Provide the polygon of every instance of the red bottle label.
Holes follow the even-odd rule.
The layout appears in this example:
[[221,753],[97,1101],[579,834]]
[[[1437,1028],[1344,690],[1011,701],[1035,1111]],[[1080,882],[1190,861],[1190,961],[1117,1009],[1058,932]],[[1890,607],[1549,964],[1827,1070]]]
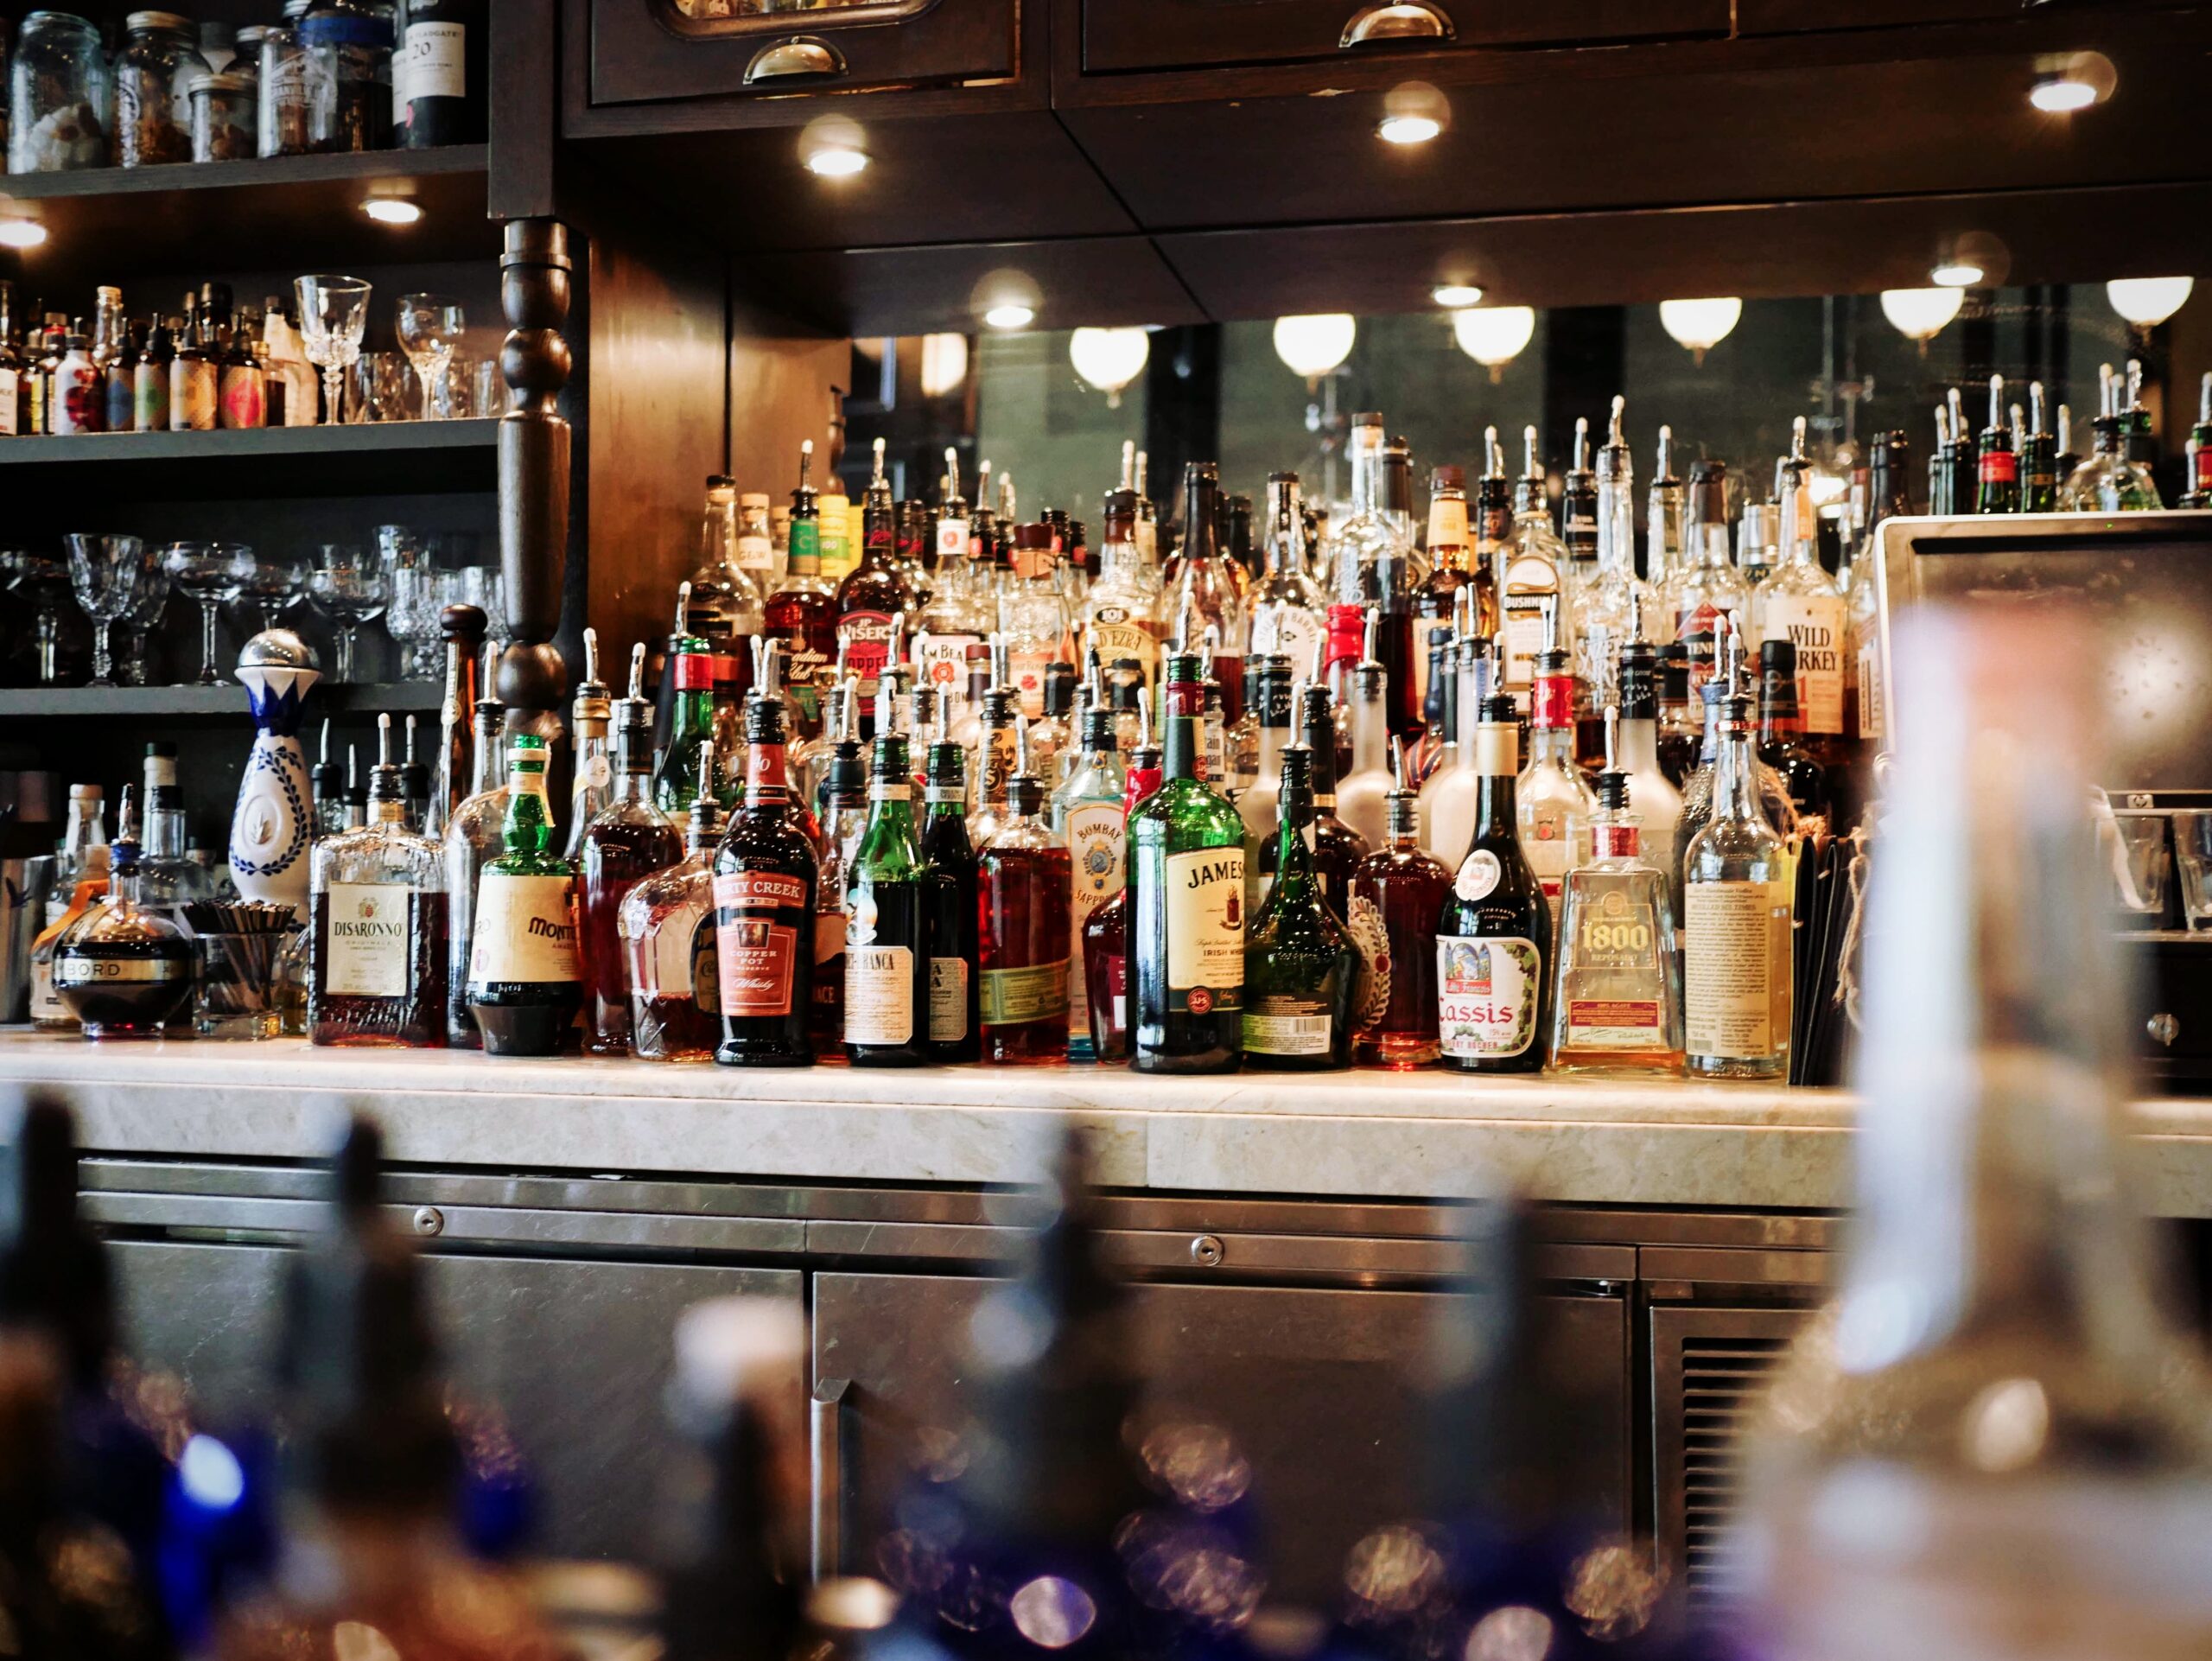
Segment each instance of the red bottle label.
[[2201,493],[2212,493],[2212,443],[2208,443],[2196,449],[2194,455],[2194,479],[2196,489]]
[[1573,678],[1568,676],[1540,677],[1535,683],[1532,723],[1535,727],[1563,730],[1573,724]]
[[1982,483],[2014,483],[2018,478],[2018,457],[2016,453],[2008,449],[1983,451],[1979,460],[1979,477]]
[[855,610],[845,613],[837,625],[848,672],[860,680],[863,695],[872,695],[888,660],[893,620],[889,614],[870,610]]
[[[731,1017],[785,1016],[791,1012],[799,931],[767,917],[739,914],[717,923],[715,938],[721,1012]],[[775,873],[734,873],[717,875],[713,882],[716,909],[742,913],[746,907],[804,909],[807,888],[802,878]]]
[[677,691],[711,690],[715,681],[715,658],[702,653],[679,653],[675,661],[675,687]]

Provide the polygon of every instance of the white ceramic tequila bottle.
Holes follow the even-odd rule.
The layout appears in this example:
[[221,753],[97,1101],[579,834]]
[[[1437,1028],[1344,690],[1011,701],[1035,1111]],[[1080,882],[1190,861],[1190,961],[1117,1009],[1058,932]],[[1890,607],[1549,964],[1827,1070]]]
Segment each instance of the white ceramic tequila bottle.
[[229,862],[238,892],[250,900],[291,904],[303,918],[308,897],[312,808],[308,768],[297,735],[307,692],[321,678],[313,652],[296,633],[277,627],[252,636],[242,652],[236,676],[246,687],[257,734],[242,779],[230,833]]

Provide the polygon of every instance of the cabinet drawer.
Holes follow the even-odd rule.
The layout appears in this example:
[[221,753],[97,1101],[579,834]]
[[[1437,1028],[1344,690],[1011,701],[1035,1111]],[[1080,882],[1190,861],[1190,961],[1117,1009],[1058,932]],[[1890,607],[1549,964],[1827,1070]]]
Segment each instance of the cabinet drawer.
[[1650,40],[1728,33],[1731,0],[1084,0],[1084,67],[1088,73],[1499,47]]
[[1019,0],[827,0],[800,10],[780,0],[588,0],[591,102],[604,105],[734,94],[760,97],[1006,79],[1018,73]]

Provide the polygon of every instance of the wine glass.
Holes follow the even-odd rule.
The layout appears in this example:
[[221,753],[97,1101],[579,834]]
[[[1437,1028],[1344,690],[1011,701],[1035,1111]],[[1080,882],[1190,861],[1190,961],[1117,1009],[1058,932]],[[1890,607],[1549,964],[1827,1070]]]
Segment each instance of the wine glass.
[[202,665],[194,684],[207,686],[226,684],[226,678],[216,667],[219,607],[236,598],[257,563],[251,549],[238,544],[180,542],[171,544],[163,559],[174,585],[200,605],[201,614]]
[[159,555],[137,537],[120,534],[70,533],[66,538],[71,583],[79,604],[93,624],[94,641],[92,686],[115,687],[109,636],[111,625],[130,609],[162,575]]
[[336,424],[342,417],[344,376],[359,357],[372,285],[362,279],[340,275],[309,275],[296,278],[302,348],[308,360],[322,370],[327,423]]
[[364,560],[358,548],[334,544],[324,546],[322,563],[308,574],[307,592],[311,601],[331,618],[337,629],[334,682],[348,684],[355,683],[355,638],[359,627],[383,614],[389,599],[389,581],[378,563]]
[[35,629],[35,662],[38,684],[49,686],[60,683],[60,645],[63,608],[72,596],[69,572],[64,562],[48,555],[19,549],[0,553],[0,577],[10,591],[22,594],[32,607]]
[[239,576],[236,596],[244,608],[251,608],[256,626],[250,633],[267,631],[278,626],[278,617],[304,590],[307,567],[298,558],[257,553],[247,549],[248,557]]
[[120,620],[126,629],[125,648],[117,670],[122,684],[133,687],[148,685],[150,677],[148,651],[148,635],[161,620],[169,597],[173,576],[156,551],[153,571]]
[[446,400],[440,395],[448,362],[464,329],[462,304],[448,296],[425,293],[403,295],[397,306],[397,334],[400,345],[412,364],[423,390],[423,420],[439,419],[446,413]]

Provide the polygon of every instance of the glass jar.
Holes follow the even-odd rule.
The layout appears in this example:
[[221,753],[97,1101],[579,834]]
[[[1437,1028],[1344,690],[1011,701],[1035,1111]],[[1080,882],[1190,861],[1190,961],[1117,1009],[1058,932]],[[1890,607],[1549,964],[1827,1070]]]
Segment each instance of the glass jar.
[[226,63],[215,67],[224,73],[244,75],[249,81],[257,85],[260,77],[262,46],[265,38],[272,30],[270,26],[248,25],[237,29],[232,54]]
[[192,83],[192,160],[200,162],[250,158],[257,154],[257,90],[252,80],[244,75],[226,72],[200,74]]
[[358,152],[391,148],[392,137],[391,98],[393,37],[393,7],[373,0],[314,0],[299,24],[299,35],[307,55],[310,148],[320,152]]
[[261,41],[257,126],[258,152],[263,156],[305,155],[311,152],[308,54],[296,28],[288,24],[267,27]]
[[103,167],[110,161],[108,137],[100,111],[107,100],[110,79],[99,31],[88,19],[60,11],[35,11],[24,17],[11,67],[9,169],[11,173],[56,172]]
[[123,168],[179,163],[191,160],[190,82],[207,72],[191,21],[171,12],[138,11],[128,15],[125,42],[115,62],[115,159]]

